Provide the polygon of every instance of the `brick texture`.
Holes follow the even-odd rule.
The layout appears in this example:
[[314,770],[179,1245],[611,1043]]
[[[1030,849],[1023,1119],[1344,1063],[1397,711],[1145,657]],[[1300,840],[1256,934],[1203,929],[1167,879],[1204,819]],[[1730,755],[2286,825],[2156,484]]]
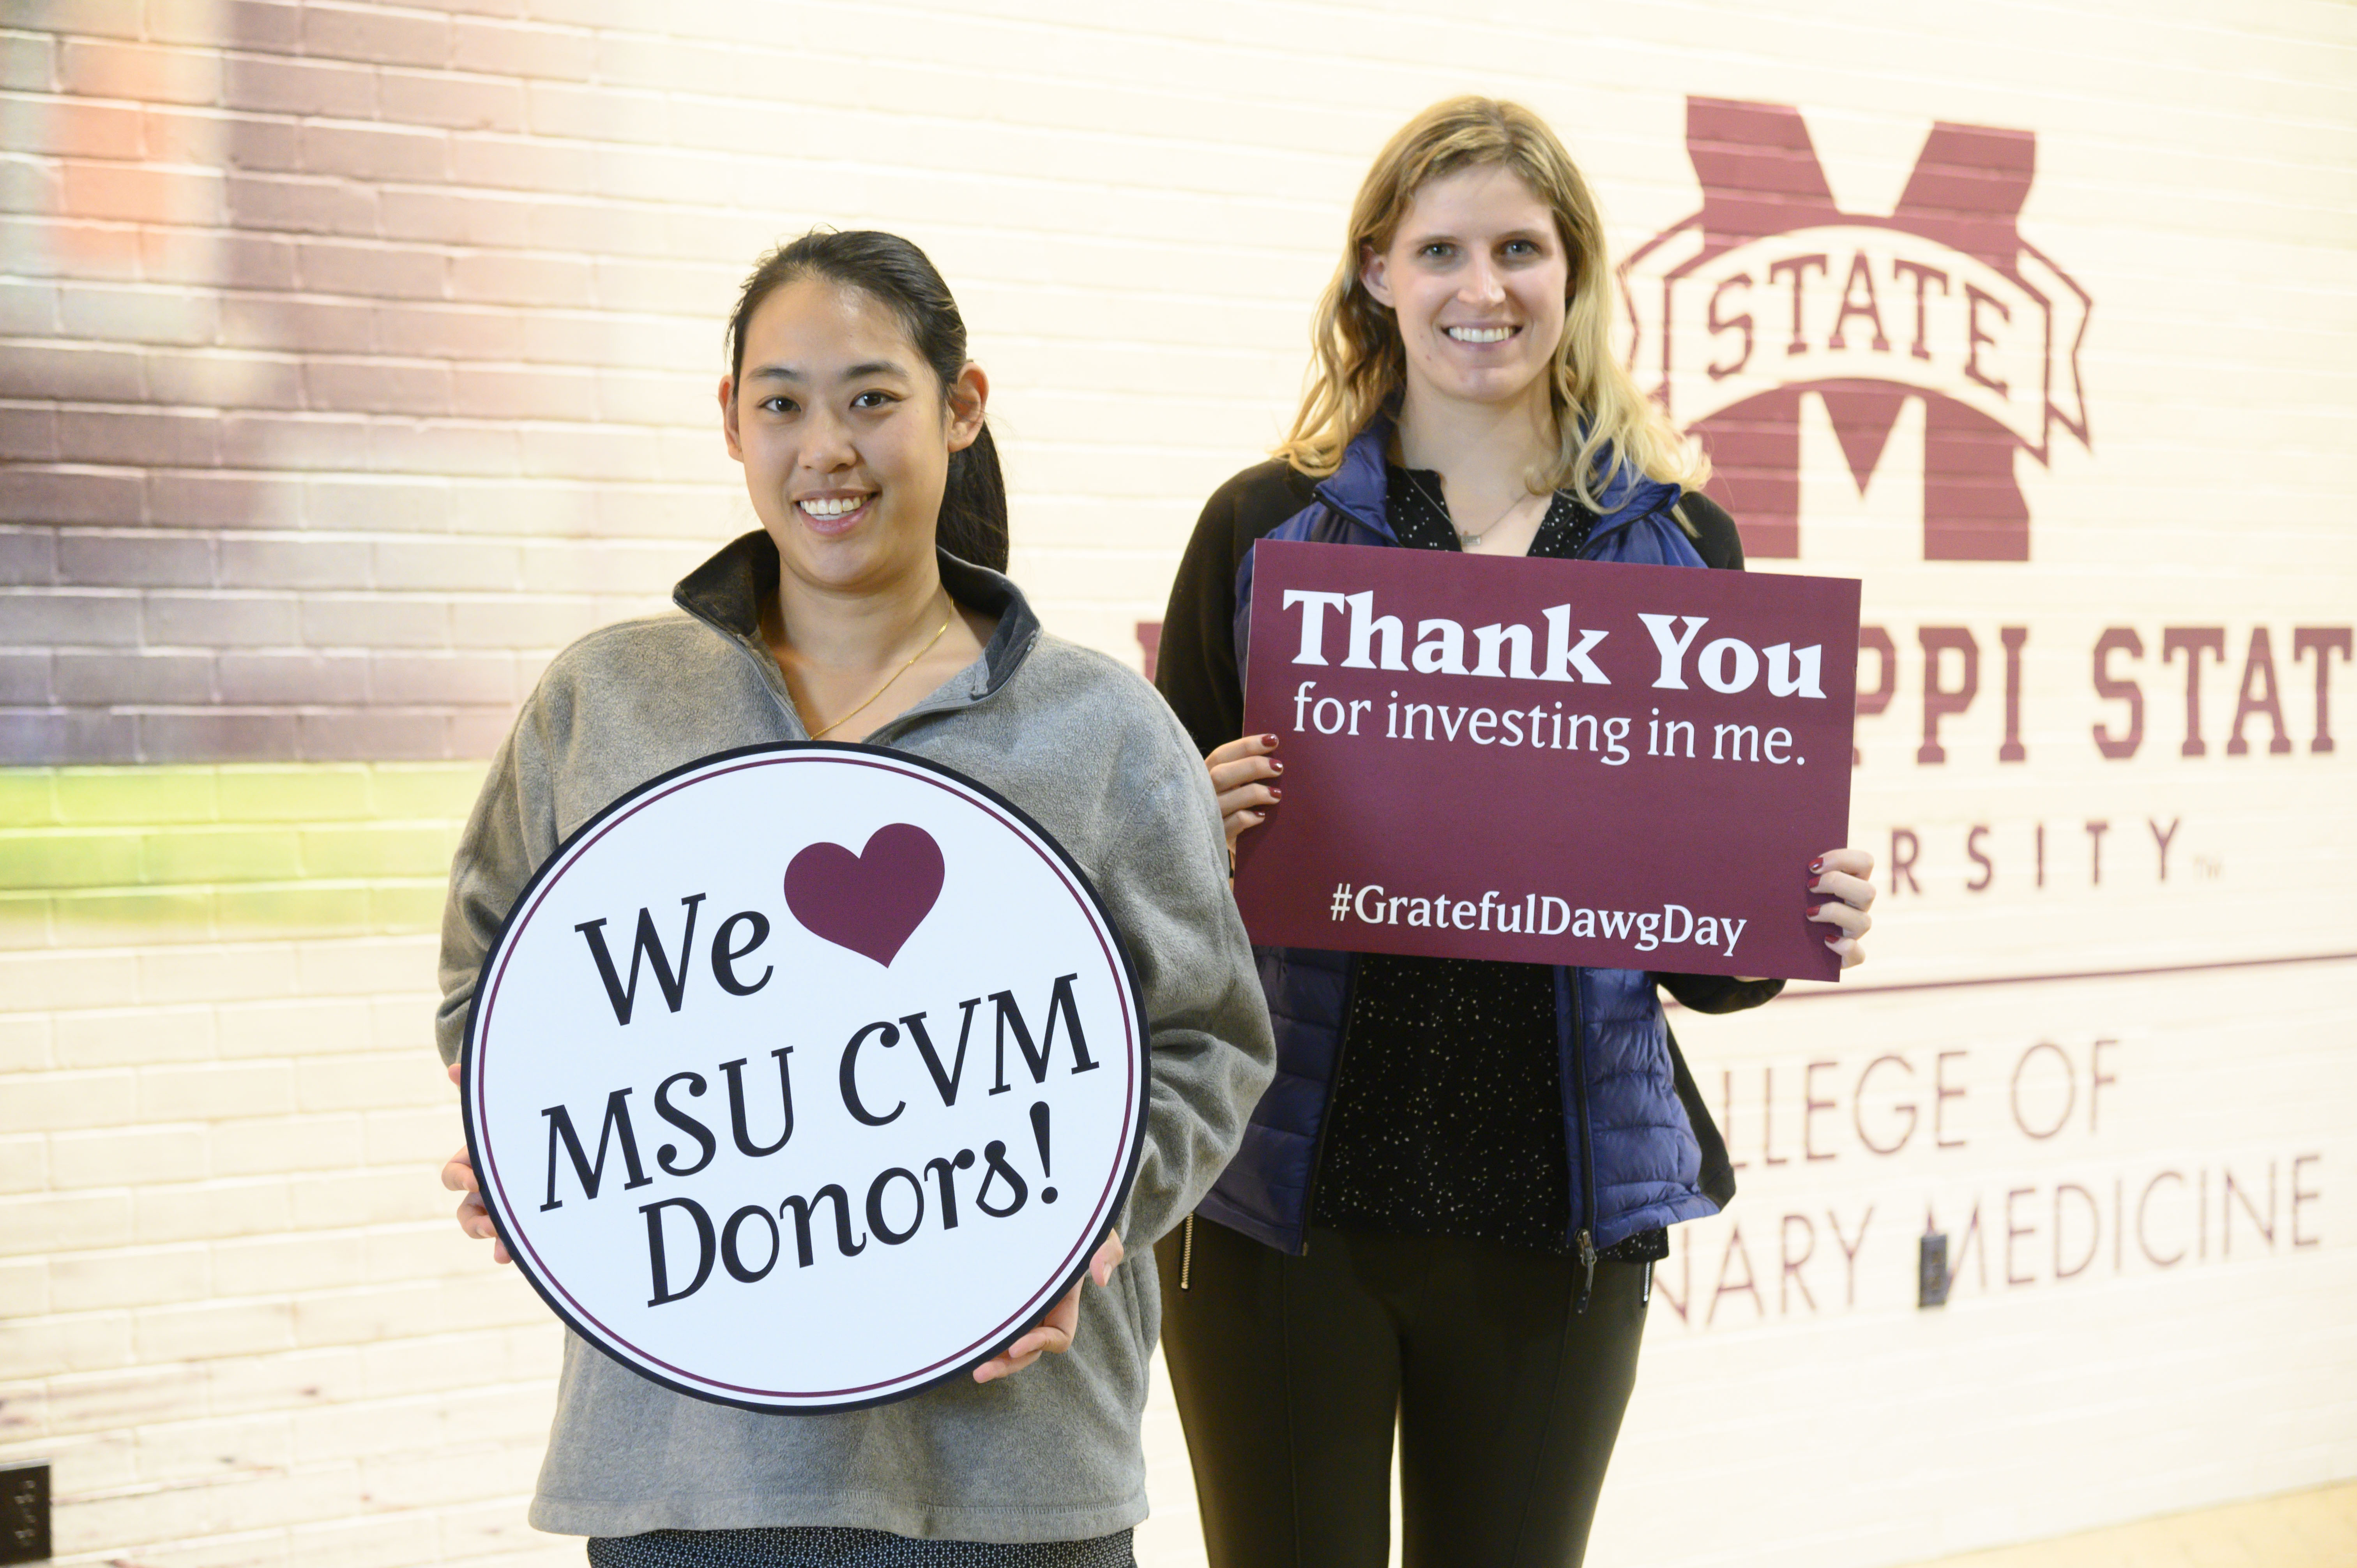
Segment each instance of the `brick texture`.
[[[452,1229],[430,1173],[450,1143],[452,1092],[422,1041],[432,1000],[417,987],[431,967],[431,937],[236,942],[208,947],[199,969],[160,964],[70,978],[49,954],[0,954],[7,1003],[0,1140],[0,1457],[37,1452],[56,1466],[58,1562],[523,1563],[547,1541],[523,1528],[520,1512],[547,1422],[557,1330],[521,1280],[490,1273]],[[102,791],[84,790],[80,810],[107,815]],[[150,800],[116,800],[139,817],[158,815]]]
[[[1245,85],[1258,58],[1215,18],[1099,38],[1081,18],[941,16],[916,26],[824,5],[801,27],[747,0],[670,20],[630,9],[125,1],[46,10],[6,37],[15,224],[0,310],[0,437],[10,468],[0,483],[0,764],[477,757],[554,647],[591,624],[661,605],[675,577],[748,518],[709,412],[720,325],[736,283],[760,248],[816,222],[889,224],[930,247],[965,300],[978,355],[1000,371],[999,427],[1017,499],[1016,557],[1054,625],[1135,663],[1135,623],[1154,615],[1194,497],[1277,433],[1296,372],[1301,308],[1326,266],[1327,230],[1366,134],[1324,127]],[[564,539],[596,566],[505,571],[480,546]],[[1136,432],[1184,426],[1189,434],[1139,467]],[[854,74],[878,85],[849,95],[815,85]]]

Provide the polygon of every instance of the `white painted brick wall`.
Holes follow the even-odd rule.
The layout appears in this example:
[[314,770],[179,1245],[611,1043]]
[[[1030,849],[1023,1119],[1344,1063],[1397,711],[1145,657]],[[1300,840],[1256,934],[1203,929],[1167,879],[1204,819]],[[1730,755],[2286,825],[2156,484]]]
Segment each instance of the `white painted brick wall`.
[[[2347,625],[2357,596],[2351,453],[2352,13],[2320,4],[1825,6],[1209,4],[1187,6],[519,0],[397,7],[247,0],[56,0],[0,16],[0,710],[43,716],[38,744],[132,757],[481,756],[552,648],[646,603],[748,516],[710,424],[720,317],[755,252],[815,221],[897,228],[930,249],[965,306],[1016,495],[1016,570],[1056,629],[1132,660],[1203,494],[1282,432],[1345,205],[1374,147],[1426,101],[1469,88],[1523,98],[1564,131],[1600,193],[1624,253],[1695,209],[1686,95],[1798,104],[1845,210],[1887,212],[1932,120],[2034,130],[2039,161],[2020,229],[2095,296],[2085,365],[2093,445],[2018,464],[2034,521],[2029,564],[1923,562],[1909,418],[1862,495],[1818,406],[1802,413],[1801,570],[1856,574],[1899,651],[1895,700],[1862,726],[1855,836],[1919,835],[1921,888],[1889,892],[1865,983],[1890,985],[2357,951],[2354,670],[2336,666],[2330,755],[2312,751],[2312,668],[2287,658],[2293,627]],[[2357,1160],[2349,963],[1854,995],[1676,1025],[1748,1169],[1738,1210],[1682,1233],[1640,1387],[1598,1532],[1599,1563],[1878,1564],[2357,1475],[2346,1181]],[[558,1335],[531,1292],[455,1235],[432,1170],[456,1139],[451,1094],[426,1051],[427,936],[216,938],[204,911],[182,922],[0,952],[0,1453],[57,1463],[61,1562],[165,1565],[578,1562],[520,1522],[545,1426]],[[2311,1153],[2313,1238],[2159,1265],[1960,1287],[1943,1313],[1912,1308],[1910,1238],[1925,1207],[2001,1206],[2008,1190],[2287,1165]],[[1964,1051],[1973,1144],[1883,1157],[1860,1149],[1847,1098],[1817,1119],[1836,1159],[1810,1164],[1798,1136],[1810,1061],[1839,1098],[1875,1055]],[[2042,1142],[2007,1131],[2005,1075],[2031,1044],[2122,1040],[2105,1125]],[[2089,645],[2111,625],[2141,629],[2147,738],[2127,764],[2093,754]],[[1952,762],[1919,765],[1922,624],[1970,627],[1985,657],[1979,700],[1943,728]],[[2294,754],[2221,755],[2244,635],[2271,626]],[[2206,678],[2208,757],[2179,756],[2184,671],[2158,657],[2165,625],[2222,625],[2235,656]],[[1194,1561],[1175,1421],[1157,1405],[1148,1563]],[[1996,628],[2026,624],[2026,768],[1997,765]],[[120,849],[100,826],[8,840],[0,892],[33,885],[36,853],[88,861]],[[2184,820],[2171,880],[2158,879],[2144,819]],[[1870,1208],[1854,1301],[1832,1239]],[[1738,1225],[1762,1294],[1717,1291]],[[1970,893],[1972,826],[1990,825],[1997,882]],[[1829,1220],[1788,1277],[1785,1215]],[[2086,820],[2113,822],[2106,882],[2088,880]],[[2029,882],[2028,833],[2050,831],[2048,885]],[[391,886],[361,855],[341,885]]]
[[84,954],[19,952],[0,959],[13,1052],[0,1103],[0,1444],[57,1465],[60,1562],[421,1563],[540,1552],[520,1518],[548,1416],[557,1332],[528,1289],[457,1235],[430,1174],[453,1144],[452,1093],[428,1048],[433,942],[425,936]]

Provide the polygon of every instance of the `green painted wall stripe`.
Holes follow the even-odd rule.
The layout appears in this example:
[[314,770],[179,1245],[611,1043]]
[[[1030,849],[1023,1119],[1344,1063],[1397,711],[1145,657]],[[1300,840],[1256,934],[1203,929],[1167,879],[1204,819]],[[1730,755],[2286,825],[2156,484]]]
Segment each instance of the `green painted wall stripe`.
[[14,949],[303,935],[390,934],[436,930],[451,854],[481,784],[483,763],[225,765],[0,768],[0,946]]

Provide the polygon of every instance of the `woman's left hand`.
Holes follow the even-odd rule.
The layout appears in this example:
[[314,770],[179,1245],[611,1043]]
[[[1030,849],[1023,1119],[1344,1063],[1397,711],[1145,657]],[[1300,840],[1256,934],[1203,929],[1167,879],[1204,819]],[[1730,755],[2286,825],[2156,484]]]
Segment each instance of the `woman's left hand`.
[[1861,940],[1873,923],[1869,912],[1877,893],[1870,880],[1875,858],[1867,851],[1846,847],[1828,852],[1811,865],[1810,892],[1825,896],[1824,902],[1812,908],[1809,918],[1835,928],[1825,945],[1840,956],[1845,970],[1865,961]]
[[[1085,1285],[1085,1280],[1060,1300],[1041,1323],[1015,1341],[1004,1353],[976,1367],[973,1375],[976,1383],[985,1383],[1028,1368],[1046,1353],[1063,1353],[1071,1348],[1077,1326],[1081,1291]],[[1125,1251],[1117,1231],[1109,1234],[1090,1262],[1088,1275],[1102,1288],[1108,1287],[1112,1271],[1123,1259]]]

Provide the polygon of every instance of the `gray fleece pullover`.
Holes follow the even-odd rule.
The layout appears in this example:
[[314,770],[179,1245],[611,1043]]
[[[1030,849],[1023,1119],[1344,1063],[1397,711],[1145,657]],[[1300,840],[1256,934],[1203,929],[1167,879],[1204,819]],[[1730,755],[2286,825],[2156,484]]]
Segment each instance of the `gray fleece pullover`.
[[[999,619],[982,658],[868,739],[953,768],[1019,804],[1084,867],[1129,945],[1142,986],[1153,1051],[1145,1147],[1121,1230],[1128,1254],[1107,1289],[1085,1285],[1074,1348],[987,1386],[959,1380],[893,1404],[842,1414],[768,1414],[707,1402],[654,1384],[568,1333],[554,1425],[530,1518],[541,1530],[588,1535],[791,1524],[865,1526],[909,1536],[1006,1542],[1086,1539],[1134,1525],[1146,1515],[1140,1424],[1159,1302],[1151,1243],[1190,1210],[1233,1150],[1274,1066],[1270,1026],[1245,934],[1228,891],[1221,820],[1200,756],[1153,688],[1110,660],[1044,633],[1018,590],[1001,575],[942,556],[943,585],[959,602]],[[675,767],[729,746],[807,738],[779,670],[757,636],[756,607],[779,580],[775,548],[759,532],[738,539],[678,585],[679,614],[622,623],[591,634],[556,657],[496,757],[454,861],[441,948],[438,1043],[446,1062],[457,1057],[479,969],[516,894],[568,834],[621,793]]]

